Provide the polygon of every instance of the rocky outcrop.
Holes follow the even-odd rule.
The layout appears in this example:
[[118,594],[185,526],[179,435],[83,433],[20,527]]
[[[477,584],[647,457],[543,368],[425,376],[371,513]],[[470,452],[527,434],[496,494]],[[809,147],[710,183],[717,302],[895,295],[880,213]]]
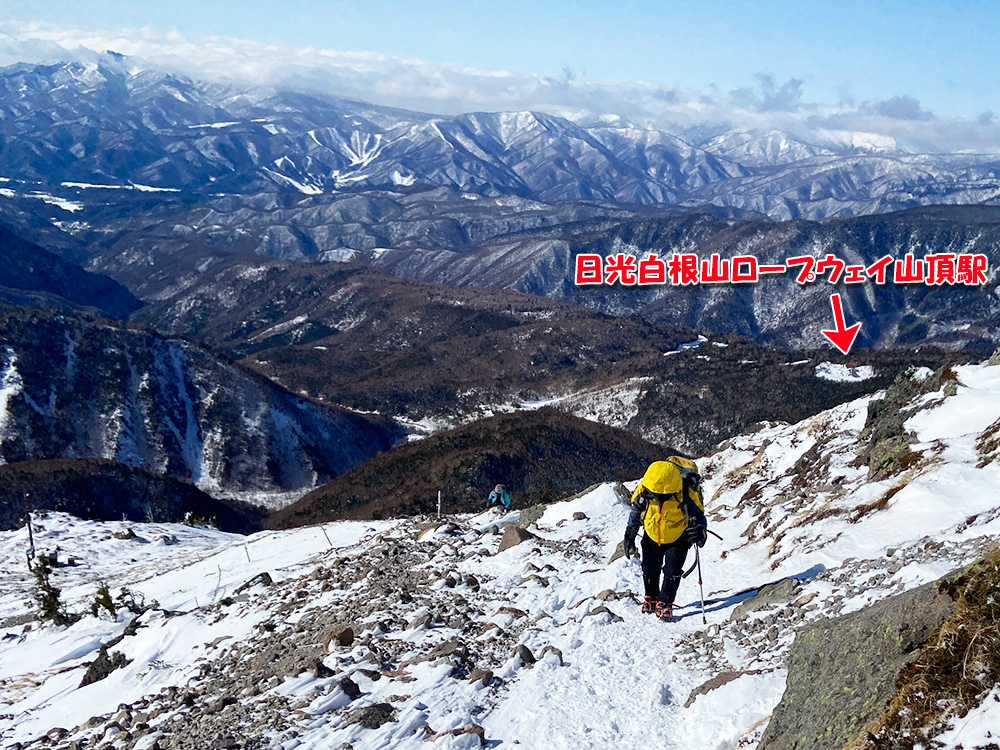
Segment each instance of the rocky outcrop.
[[921,457],[909,448],[916,440],[915,436],[905,430],[904,423],[919,411],[930,406],[932,402],[914,403],[916,397],[941,390],[945,398],[957,393],[957,381],[951,367],[942,367],[923,379],[914,376],[914,371],[900,373],[882,398],[870,402],[865,426],[860,436],[865,442],[860,452],[860,458],[869,468],[869,480],[877,481],[887,478],[910,466]]
[[858,612],[809,626],[799,631],[789,652],[787,687],[780,704],[775,710],[759,746],[764,750],[838,750],[862,734],[869,723],[881,716],[897,690],[897,679],[927,641],[953,615],[955,603],[938,581],[891,598]]

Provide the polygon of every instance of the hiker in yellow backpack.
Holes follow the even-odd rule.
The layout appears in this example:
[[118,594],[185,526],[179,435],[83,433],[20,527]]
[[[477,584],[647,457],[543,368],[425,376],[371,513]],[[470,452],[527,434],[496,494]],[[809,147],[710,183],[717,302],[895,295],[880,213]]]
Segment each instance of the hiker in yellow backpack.
[[638,556],[635,541],[640,525],[645,531],[641,541],[642,557],[641,563],[645,596],[641,611],[655,613],[661,620],[673,617],[673,604],[682,576],[685,559],[692,545],[703,546],[707,538],[707,523],[696,464],[689,459],[671,455],[668,459],[650,464],[631,498],[631,511],[624,536],[624,549],[626,557]]

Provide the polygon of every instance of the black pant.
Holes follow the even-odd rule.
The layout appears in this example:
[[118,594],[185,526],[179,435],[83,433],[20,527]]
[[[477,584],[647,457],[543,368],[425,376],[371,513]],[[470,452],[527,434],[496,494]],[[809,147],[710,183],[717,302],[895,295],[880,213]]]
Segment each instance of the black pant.
[[[642,559],[641,563],[645,595],[656,598],[665,603],[673,604],[682,576],[685,559],[690,546],[683,538],[667,544],[657,544],[644,533],[641,540]],[[662,587],[660,581],[660,573],[662,569],[663,574]]]

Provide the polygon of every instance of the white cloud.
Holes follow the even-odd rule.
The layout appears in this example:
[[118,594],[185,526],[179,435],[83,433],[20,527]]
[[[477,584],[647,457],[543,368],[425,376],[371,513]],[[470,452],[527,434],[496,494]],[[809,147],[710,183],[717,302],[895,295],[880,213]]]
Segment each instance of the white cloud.
[[965,118],[935,116],[910,95],[893,93],[881,101],[857,102],[845,95],[838,103],[808,102],[803,80],[794,77],[783,83],[759,74],[754,86],[727,92],[667,88],[644,82],[592,82],[579,80],[568,70],[555,75],[489,70],[396,57],[379,53],[291,47],[225,37],[188,38],[177,32],[148,28],[95,31],[39,23],[7,22],[0,28],[0,64],[51,62],[69,59],[95,60],[108,49],[132,57],[136,65],[152,67],[197,78],[233,83],[297,88],[437,114],[456,114],[470,111],[537,110],[578,119],[614,113],[638,124],[675,132],[712,134],[723,129],[780,129],[809,142],[828,144],[895,143],[912,151],[1000,152],[1000,120],[979,114]]

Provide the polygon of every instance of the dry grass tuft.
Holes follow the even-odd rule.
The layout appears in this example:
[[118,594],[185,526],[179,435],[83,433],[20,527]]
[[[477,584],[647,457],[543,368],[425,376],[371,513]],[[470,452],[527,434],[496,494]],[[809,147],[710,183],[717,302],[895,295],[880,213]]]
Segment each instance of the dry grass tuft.
[[866,738],[847,747],[857,750],[861,748],[907,750],[944,747],[934,738],[981,703],[990,690],[1000,682],[1000,551],[995,547],[979,561],[943,586],[956,601],[955,613],[922,649],[910,665],[903,670],[897,682],[898,691],[884,714],[870,726]]
[[978,466],[982,468],[990,464],[1000,456],[1000,419],[998,419],[988,427],[977,440],[977,452],[980,459]]

